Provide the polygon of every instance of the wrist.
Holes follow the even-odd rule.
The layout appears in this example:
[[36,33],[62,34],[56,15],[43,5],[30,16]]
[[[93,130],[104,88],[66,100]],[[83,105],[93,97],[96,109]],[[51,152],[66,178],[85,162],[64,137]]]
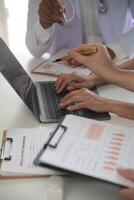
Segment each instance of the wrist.
[[95,86],[99,86],[104,85],[110,83],[108,81],[104,79],[97,76],[96,76],[90,81],[92,81],[92,85]]
[[106,98],[103,98],[103,106],[102,104],[103,108],[103,112],[112,112],[112,101]]
[[106,105],[106,111],[109,112],[117,114],[116,113],[118,109],[118,105],[119,106],[117,101],[115,100],[108,99]]
[[73,81],[80,82],[84,81],[84,78],[75,72],[72,73],[73,77]]
[[120,86],[124,78],[125,80],[126,76],[126,72],[120,68],[116,67],[115,68],[113,71],[113,73],[111,79],[111,83],[117,85],[119,85]]
[[120,75],[119,69],[118,69],[116,65],[111,64],[110,66],[109,64],[109,66],[104,69],[106,69],[104,74],[102,74],[102,78],[106,81],[112,84],[116,84],[117,81]]
[[40,19],[39,21],[40,25],[45,29],[47,29],[51,27],[52,25],[52,23],[43,23]]

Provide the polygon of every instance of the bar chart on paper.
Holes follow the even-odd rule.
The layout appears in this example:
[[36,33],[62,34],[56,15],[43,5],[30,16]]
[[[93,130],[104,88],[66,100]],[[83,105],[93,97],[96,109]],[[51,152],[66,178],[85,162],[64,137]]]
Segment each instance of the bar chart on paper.
[[127,180],[123,178],[117,174],[117,167],[127,168],[131,168],[130,169],[134,167],[134,158],[133,154],[134,150],[134,140],[133,129],[116,126],[81,117],[71,115],[67,115],[63,121],[62,125],[67,127],[67,130],[64,135],[57,148],[56,149],[50,148],[46,148],[40,158],[40,161],[44,163],[74,172],[88,176],[90,176],[118,184],[126,186],[132,186],[133,184],[132,182]]

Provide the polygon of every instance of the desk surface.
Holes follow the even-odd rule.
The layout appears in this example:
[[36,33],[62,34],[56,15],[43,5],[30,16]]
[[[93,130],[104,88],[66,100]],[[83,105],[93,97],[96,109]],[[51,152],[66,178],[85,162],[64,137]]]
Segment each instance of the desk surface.
[[[45,126],[55,126],[55,124],[44,125],[39,123],[35,118],[29,109],[28,109],[2,76],[0,73],[0,97],[1,95],[0,102],[0,130],[1,136],[4,129],[13,128],[23,128]],[[79,200],[81,199],[85,200],[89,199],[96,200],[103,200],[107,199],[112,200],[119,200],[118,193],[118,187],[111,184],[105,183],[91,179],[82,177],[78,177],[74,176],[76,177],[64,178],[64,199],[67,200],[75,200],[75,199]],[[23,199],[36,200],[46,200],[46,179],[27,179],[25,180],[19,179],[17,180],[0,180],[0,199],[5,200],[19,200]],[[126,101],[133,102],[134,94],[118,87],[111,85],[107,86],[99,87],[99,94],[109,98],[113,98]],[[42,75],[34,75],[30,74],[31,69],[42,61],[38,59],[33,59],[28,55],[24,55],[26,54],[21,52],[17,57],[23,66],[29,74],[34,81],[43,80],[50,80],[50,77]],[[115,115],[111,115],[111,119],[106,123],[118,124],[124,126],[130,127],[134,127],[134,124],[132,120],[127,120],[119,117]],[[52,81],[55,79],[51,77]]]

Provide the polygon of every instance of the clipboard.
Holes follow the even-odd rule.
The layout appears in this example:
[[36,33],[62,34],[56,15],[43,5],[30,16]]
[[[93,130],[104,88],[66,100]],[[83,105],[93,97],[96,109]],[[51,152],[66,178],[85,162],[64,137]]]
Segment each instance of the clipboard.
[[[59,169],[73,174],[77,174],[91,177],[105,181],[110,182],[117,185],[130,187],[134,187],[134,183],[118,175],[116,171],[117,167],[118,161],[126,166],[126,162],[122,161],[122,156],[128,158],[128,147],[131,152],[130,146],[132,147],[134,139],[133,133],[133,129],[129,128],[126,128],[115,125],[108,124],[89,119],[82,117],[73,115],[69,114],[71,115],[66,115],[64,119],[60,123],[44,145],[40,152],[34,161],[34,165],[45,167],[49,167],[53,169]],[[106,156],[111,158],[111,152],[109,152],[109,146],[111,143],[113,137],[115,141],[114,145],[118,145],[120,143],[122,150],[117,146],[116,147],[117,152],[115,157],[113,156],[114,160],[118,156],[116,160],[116,164],[114,167],[112,161],[106,164],[107,159]],[[131,143],[129,146],[128,142],[128,137]],[[131,142],[130,136],[133,137]],[[127,144],[127,147],[124,145]],[[115,153],[114,150],[112,153]],[[122,167],[122,165],[119,166]]]
[[[47,148],[48,146],[52,148],[56,149],[56,148],[60,142],[65,133],[67,129],[67,126],[62,125],[62,121],[63,122],[65,117],[63,117],[58,124],[54,131],[52,132],[51,133],[46,143],[45,143],[43,147],[37,156],[34,161],[34,164],[40,166],[44,166],[44,164],[40,162],[40,158],[41,156]],[[56,169],[56,167],[49,166],[52,168]]]
[[[15,147],[14,147],[17,143],[17,140],[14,135],[12,134],[8,134],[9,129],[5,131],[3,131],[2,142],[0,152],[0,179],[17,179],[36,178],[46,178],[52,175],[63,175],[63,173],[54,171],[53,170],[51,174],[51,170],[47,169],[42,171],[42,168],[41,170],[37,168],[36,171],[34,170],[29,173],[30,172],[30,168],[27,172],[27,168],[22,166],[22,170],[21,172],[19,167],[18,169],[18,164],[17,160],[19,160],[20,163],[21,158],[19,158],[16,160],[15,161],[14,155],[13,148],[15,149]],[[37,138],[39,134],[41,131],[38,130],[38,128],[34,128],[32,129],[13,129],[16,130],[27,130],[27,133],[29,133],[29,136],[34,137],[34,135],[31,136],[31,131],[35,130],[38,131]],[[9,172],[6,175],[6,172],[3,173],[4,169],[7,170],[8,167]],[[49,129],[51,128],[41,128],[42,132],[44,131]],[[14,162],[11,166],[7,167],[8,166],[10,162]],[[12,168],[13,164],[15,169],[12,172]],[[20,146],[18,143],[18,152],[19,150]],[[9,137],[9,135],[13,135],[13,137]],[[19,132],[17,137],[19,138]],[[21,154],[17,154],[16,156],[20,155]],[[25,171],[27,173],[24,173],[24,169]],[[11,167],[11,171],[10,173],[10,169]],[[24,146],[23,142],[22,143]],[[13,139],[15,138],[15,140]],[[6,166],[5,164],[6,162]],[[4,164],[4,168],[3,166]],[[21,138],[21,135],[20,136]],[[32,149],[32,146],[31,147]],[[31,169],[32,171],[32,168]]]
[[[9,137],[7,137],[7,131],[4,131],[3,134],[2,141],[1,152],[1,156],[0,154],[1,162],[3,160],[7,160],[7,161],[11,160],[11,151],[13,140],[13,138]],[[7,150],[5,149],[7,142],[8,144],[8,149]]]
[[[7,130],[5,130],[4,132],[3,130],[2,141],[2,142],[0,150],[0,170],[1,168],[1,167],[3,160],[10,161],[12,159],[11,150],[13,143],[13,138],[9,137],[7,137]],[[4,176],[0,175],[0,180],[18,179],[22,179],[37,178],[46,178],[50,177],[46,175],[37,175],[33,176],[35,175],[29,176],[31,175],[27,176]],[[9,143],[8,148],[9,148],[7,153],[5,155],[5,149],[6,143]]]

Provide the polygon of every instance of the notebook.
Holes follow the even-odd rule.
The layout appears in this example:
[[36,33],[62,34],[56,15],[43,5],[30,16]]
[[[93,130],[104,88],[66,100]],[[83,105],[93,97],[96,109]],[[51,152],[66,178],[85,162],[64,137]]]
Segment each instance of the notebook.
[[[39,121],[43,123],[56,122],[58,122],[61,118],[63,116],[69,112],[66,110],[61,110],[59,106],[59,102],[62,97],[67,93],[63,92],[61,94],[57,95],[55,91],[55,82],[39,82],[33,83],[28,74],[26,73],[21,65],[9,49],[2,39],[0,39],[0,70],[2,74],[12,87],[17,93],[23,101],[30,109]],[[109,119],[110,117],[109,113],[97,113],[89,110],[83,109],[84,110],[79,110],[74,112],[74,114],[97,119],[102,120]]]
[[68,172],[77,173],[83,175],[92,177],[124,186],[134,187],[134,182],[128,180],[120,176],[117,172],[117,168],[120,167],[128,169],[134,169],[134,139],[133,128],[128,128],[97,121],[78,116],[72,115],[66,115],[64,119],[58,126],[45,144],[38,155],[35,160],[35,165],[40,166],[48,166],[54,169],[60,169],[65,170]]

